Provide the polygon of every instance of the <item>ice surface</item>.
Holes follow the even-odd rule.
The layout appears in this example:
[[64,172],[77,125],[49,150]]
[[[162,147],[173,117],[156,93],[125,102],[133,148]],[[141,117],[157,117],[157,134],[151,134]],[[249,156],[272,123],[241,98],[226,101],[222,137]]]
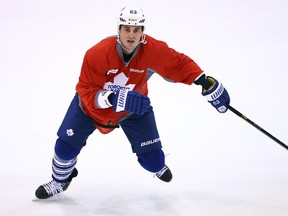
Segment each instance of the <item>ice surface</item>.
[[[161,182],[141,168],[131,150],[125,136],[120,129],[108,135],[103,135],[96,131],[90,138],[78,159],[79,175],[61,198],[42,201],[33,201],[35,188],[51,179],[50,165],[57,130],[73,95],[85,51],[106,36],[116,34],[116,16],[122,7],[136,1],[112,1],[72,0],[28,1],[12,0],[0,2],[0,70],[1,74],[0,85],[1,98],[0,127],[1,132],[0,171],[0,215],[16,216],[20,215],[79,216],[93,215],[142,216],[158,215],[173,216],[288,216],[288,152],[283,148],[231,112],[219,114],[201,97],[199,87],[168,83],[158,76],[151,78],[149,94],[153,104],[162,141],[168,164],[175,176],[171,184]],[[230,94],[232,105],[269,132],[287,144],[288,117],[287,113],[288,45],[288,2],[279,0],[230,1],[226,0],[179,1],[163,0],[139,0],[136,4],[142,7],[148,18],[147,34],[165,41],[172,47],[191,56],[208,74],[220,79]]]

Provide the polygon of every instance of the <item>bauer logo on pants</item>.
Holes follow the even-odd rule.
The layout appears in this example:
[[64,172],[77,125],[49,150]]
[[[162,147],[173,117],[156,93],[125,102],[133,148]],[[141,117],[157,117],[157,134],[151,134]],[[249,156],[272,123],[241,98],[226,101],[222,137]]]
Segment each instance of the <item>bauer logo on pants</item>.
[[156,143],[160,141],[160,138],[156,138],[156,139],[146,141],[141,143],[141,147],[142,147]]

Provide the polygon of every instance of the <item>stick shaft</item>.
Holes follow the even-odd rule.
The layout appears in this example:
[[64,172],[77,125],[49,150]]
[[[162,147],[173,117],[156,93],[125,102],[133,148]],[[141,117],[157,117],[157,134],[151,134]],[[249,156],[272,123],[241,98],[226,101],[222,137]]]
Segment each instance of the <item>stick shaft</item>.
[[263,133],[280,145],[286,149],[287,150],[288,150],[288,146],[271,134],[262,128],[254,122],[241,113],[237,110],[231,106],[229,105],[228,109],[241,118],[250,124]]

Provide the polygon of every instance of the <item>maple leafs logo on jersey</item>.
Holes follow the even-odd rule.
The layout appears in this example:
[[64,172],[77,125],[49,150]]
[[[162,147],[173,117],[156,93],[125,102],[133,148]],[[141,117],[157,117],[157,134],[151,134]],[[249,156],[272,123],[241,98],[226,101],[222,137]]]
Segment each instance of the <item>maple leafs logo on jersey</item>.
[[122,72],[115,76],[114,79],[114,83],[110,82],[106,82],[104,85],[104,89],[115,92],[119,91],[119,90],[124,88],[126,89],[133,90],[135,86],[135,84],[132,84],[126,85],[129,78]]

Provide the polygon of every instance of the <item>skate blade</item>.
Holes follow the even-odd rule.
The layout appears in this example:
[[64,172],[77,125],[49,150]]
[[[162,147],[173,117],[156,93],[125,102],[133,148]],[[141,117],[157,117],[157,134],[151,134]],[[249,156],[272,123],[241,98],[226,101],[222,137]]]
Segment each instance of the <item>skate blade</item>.
[[63,194],[57,194],[55,195],[45,199],[40,199],[35,196],[36,197],[32,198],[33,203],[34,202],[38,202],[57,201],[65,199],[65,195]]

